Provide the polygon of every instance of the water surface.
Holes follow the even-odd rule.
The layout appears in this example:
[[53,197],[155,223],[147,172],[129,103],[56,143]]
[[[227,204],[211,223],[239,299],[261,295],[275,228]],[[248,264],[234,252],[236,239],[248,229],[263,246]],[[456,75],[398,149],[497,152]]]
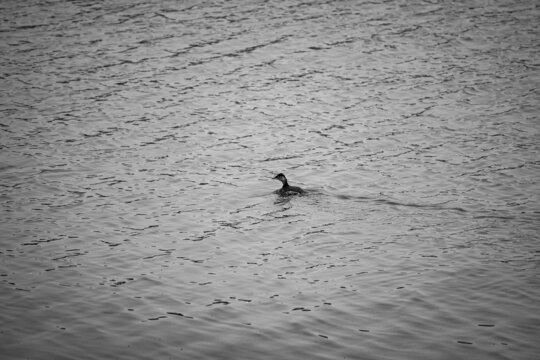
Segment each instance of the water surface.
[[[304,359],[535,359],[540,351],[539,235],[540,231],[539,92],[540,11],[534,1],[512,2],[346,1],[32,1],[1,2],[1,121],[0,354],[9,359]],[[291,183],[309,190],[306,196],[281,198],[272,193],[280,184],[271,177],[283,171]]]

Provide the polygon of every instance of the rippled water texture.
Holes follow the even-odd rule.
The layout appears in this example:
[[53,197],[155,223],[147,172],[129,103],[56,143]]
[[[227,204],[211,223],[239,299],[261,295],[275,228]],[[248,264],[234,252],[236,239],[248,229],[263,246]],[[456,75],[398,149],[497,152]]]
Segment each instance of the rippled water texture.
[[[1,119],[0,356],[10,359],[538,359],[540,333],[540,134],[540,11],[537,1],[145,1],[5,1],[0,2]],[[307,195],[282,198],[273,193],[281,184],[270,178],[283,171],[292,184],[307,189]]]

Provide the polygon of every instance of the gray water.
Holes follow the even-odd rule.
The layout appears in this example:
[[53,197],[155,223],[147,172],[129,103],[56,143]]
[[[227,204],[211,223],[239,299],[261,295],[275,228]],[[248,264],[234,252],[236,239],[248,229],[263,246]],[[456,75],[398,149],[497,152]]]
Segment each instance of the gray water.
[[[0,6],[1,68],[0,132],[1,136],[0,356],[6,359],[535,359],[540,352],[540,118],[540,10],[536,1],[206,1],[3,1]],[[273,193],[281,184],[270,178],[283,171],[292,184],[306,188],[307,195],[281,198]]]

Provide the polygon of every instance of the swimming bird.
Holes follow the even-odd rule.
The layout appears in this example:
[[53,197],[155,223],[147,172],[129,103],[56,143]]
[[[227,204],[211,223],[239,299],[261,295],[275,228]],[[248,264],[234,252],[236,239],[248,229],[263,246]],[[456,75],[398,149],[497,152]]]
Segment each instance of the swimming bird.
[[273,178],[281,181],[283,185],[282,185],[281,189],[280,189],[275,192],[282,196],[292,195],[299,194],[304,194],[305,192],[304,190],[299,187],[289,185],[287,179],[283,173],[280,173]]

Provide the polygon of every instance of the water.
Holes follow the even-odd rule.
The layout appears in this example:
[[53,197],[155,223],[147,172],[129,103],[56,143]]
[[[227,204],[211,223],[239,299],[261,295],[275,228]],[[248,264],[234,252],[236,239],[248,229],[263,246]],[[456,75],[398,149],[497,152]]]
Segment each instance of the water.
[[[540,349],[539,211],[540,189],[539,63],[540,13],[536,2],[320,1],[36,1],[3,1],[1,5],[1,130],[0,353],[5,359],[342,359],[536,359]],[[309,190],[306,196],[279,199],[273,192],[281,184],[270,178],[283,171],[291,183]]]

